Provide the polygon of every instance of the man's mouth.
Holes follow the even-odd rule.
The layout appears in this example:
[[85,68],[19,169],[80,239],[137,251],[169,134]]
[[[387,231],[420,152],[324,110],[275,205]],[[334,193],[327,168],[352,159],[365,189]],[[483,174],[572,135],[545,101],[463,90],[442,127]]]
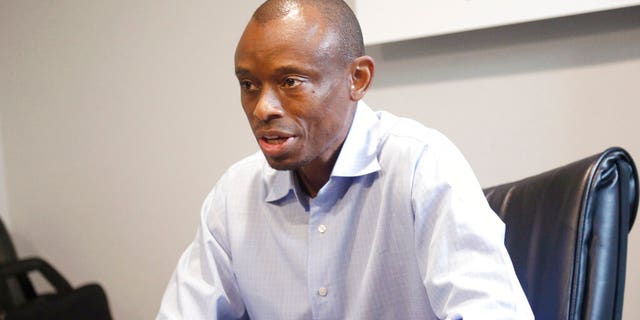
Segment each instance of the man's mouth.
[[265,132],[258,136],[258,142],[265,156],[270,157],[280,157],[290,152],[297,137],[284,132]]
[[288,140],[289,138],[290,137],[271,136],[263,136],[262,139],[264,141],[268,144],[272,145],[276,145],[281,144]]

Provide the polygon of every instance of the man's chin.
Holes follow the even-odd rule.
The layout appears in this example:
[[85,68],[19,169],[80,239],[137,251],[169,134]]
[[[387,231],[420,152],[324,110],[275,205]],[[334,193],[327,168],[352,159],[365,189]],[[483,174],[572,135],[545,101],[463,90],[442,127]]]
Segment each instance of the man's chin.
[[267,157],[266,159],[270,167],[276,170],[282,170],[280,171],[290,170],[294,170],[298,168],[299,166],[294,162],[289,161],[286,159],[276,159]]

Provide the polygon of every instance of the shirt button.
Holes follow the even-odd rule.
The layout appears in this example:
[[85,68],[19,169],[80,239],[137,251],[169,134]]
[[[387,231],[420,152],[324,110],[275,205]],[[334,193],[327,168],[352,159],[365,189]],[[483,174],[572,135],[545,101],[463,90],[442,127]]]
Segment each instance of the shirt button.
[[325,233],[327,229],[326,225],[322,224],[323,225],[318,226],[318,232],[323,233]]
[[324,287],[320,287],[318,291],[318,295],[322,296],[323,297],[327,296],[328,292],[326,288]]

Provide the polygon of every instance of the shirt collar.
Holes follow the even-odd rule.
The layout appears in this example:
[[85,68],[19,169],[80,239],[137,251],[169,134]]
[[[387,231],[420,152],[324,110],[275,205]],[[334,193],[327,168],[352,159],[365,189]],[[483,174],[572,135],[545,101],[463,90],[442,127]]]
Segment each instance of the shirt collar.
[[379,137],[380,133],[378,129],[379,120],[376,114],[363,101],[359,101],[357,106],[355,115],[349,132],[346,138],[332,172],[331,176],[353,177],[365,175],[380,170],[380,166],[377,160],[377,151],[379,144]]
[[[379,120],[375,112],[370,109],[363,101],[359,101],[356,110],[351,126],[332,172],[331,176],[342,177],[352,177],[364,175],[381,170],[377,158],[377,151],[380,139]],[[265,162],[264,175],[265,186],[269,188],[265,200],[268,202],[274,202],[288,195],[291,191],[295,191],[295,185],[293,172],[276,170],[272,168]]]

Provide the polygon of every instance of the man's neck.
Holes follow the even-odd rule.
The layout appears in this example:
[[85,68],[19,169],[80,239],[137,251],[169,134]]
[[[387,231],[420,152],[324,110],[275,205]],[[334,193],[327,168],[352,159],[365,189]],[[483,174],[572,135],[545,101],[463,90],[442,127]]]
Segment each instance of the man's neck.
[[335,161],[329,166],[320,167],[318,166],[306,166],[302,168],[295,171],[295,175],[303,192],[312,198],[316,197],[319,191],[328,181]]
[[356,106],[354,105],[347,120],[348,124],[343,127],[342,132],[339,136],[339,142],[329,157],[319,157],[307,164],[295,170],[296,176],[303,191],[312,198],[315,198],[320,190],[329,180],[334,167],[352,124],[355,114]]

